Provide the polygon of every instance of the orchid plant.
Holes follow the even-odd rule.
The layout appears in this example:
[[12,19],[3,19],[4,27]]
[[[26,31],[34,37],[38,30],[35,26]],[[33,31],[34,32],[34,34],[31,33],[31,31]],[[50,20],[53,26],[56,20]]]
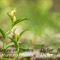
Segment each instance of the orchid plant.
[[[19,19],[16,18],[16,9],[12,10],[12,11],[8,13],[9,18],[10,16],[11,23],[12,25],[11,30],[7,31],[9,32],[3,32],[5,31],[0,28],[0,33],[2,34],[3,40],[3,50],[4,52],[10,47],[13,45],[15,46],[17,54],[18,53],[19,55],[19,49],[20,51],[19,47],[20,47],[18,43],[18,42],[20,38],[23,34],[26,30],[27,32],[27,29],[26,29],[21,32],[19,32],[19,28],[15,28],[13,31],[13,29],[17,24],[25,20],[27,20],[27,18]],[[12,43],[7,45],[6,43],[5,45],[5,41],[7,37],[8,38],[10,39]]]

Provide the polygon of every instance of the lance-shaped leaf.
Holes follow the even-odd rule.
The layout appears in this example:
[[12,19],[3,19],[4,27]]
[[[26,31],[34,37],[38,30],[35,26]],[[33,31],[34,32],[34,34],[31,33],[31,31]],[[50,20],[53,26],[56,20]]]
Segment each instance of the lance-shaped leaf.
[[6,36],[4,31],[0,28],[0,32],[2,35],[4,39]]
[[23,21],[27,20],[27,18],[22,18],[24,19],[19,19],[14,22],[13,26],[14,26],[19,23]]
[[10,43],[7,45],[6,44],[4,48],[5,50],[8,49],[10,47],[11,47],[15,44],[13,43],[14,42]]
[[29,30],[27,29],[24,30],[20,33],[18,39],[17,37],[17,42],[23,34],[27,31]]
[[29,29],[25,29],[27,30],[23,30],[20,34],[21,37],[24,33],[25,32]]

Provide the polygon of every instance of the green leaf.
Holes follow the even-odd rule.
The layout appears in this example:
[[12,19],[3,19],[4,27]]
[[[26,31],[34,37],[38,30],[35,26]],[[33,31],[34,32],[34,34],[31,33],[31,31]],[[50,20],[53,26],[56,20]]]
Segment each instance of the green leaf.
[[14,43],[11,43],[7,45],[4,47],[5,50],[14,45]]
[[28,29],[24,29],[26,30],[23,30],[20,34],[21,37]]
[[27,20],[27,18],[23,18],[25,19],[19,19],[14,22],[13,26],[14,26],[19,23],[25,20]]
[[16,48],[17,51],[18,48],[18,44],[16,40],[15,39],[14,37],[12,40],[12,41],[14,44]]
[[0,28],[0,32],[2,35],[4,39],[6,36],[4,31]]
[[17,40],[18,41],[21,36],[27,31],[29,30],[27,29],[26,29],[22,31],[19,36]]

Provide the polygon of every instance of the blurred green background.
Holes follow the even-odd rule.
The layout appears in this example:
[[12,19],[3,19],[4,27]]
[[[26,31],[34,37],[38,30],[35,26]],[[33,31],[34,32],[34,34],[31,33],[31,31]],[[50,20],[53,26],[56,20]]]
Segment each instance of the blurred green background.
[[[56,32],[60,32],[60,13],[58,7],[59,9],[58,5],[59,6],[57,1],[56,3],[56,0],[0,0],[0,27],[4,29],[5,31],[9,30],[11,25],[10,24],[11,22],[7,14],[7,12],[11,11],[12,9],[16,8],[17,12],[16,14],[17,18],[24,18],[24,17],[28,18],[28,21],[23,21],[25,22],[20,23],[24,28],[28,28],[35,33],[42,36],[48,34],[48,35],[53,33]],[[57,0],[58,1],[60,0]]]

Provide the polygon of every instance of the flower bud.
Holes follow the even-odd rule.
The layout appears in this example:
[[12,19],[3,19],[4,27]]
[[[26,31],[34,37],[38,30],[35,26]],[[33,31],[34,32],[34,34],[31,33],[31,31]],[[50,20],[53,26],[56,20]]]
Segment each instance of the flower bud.
[[16,9],[15,9],[10,12],[9,13],[9,14],[11,17],[14,23],[16,20]]

